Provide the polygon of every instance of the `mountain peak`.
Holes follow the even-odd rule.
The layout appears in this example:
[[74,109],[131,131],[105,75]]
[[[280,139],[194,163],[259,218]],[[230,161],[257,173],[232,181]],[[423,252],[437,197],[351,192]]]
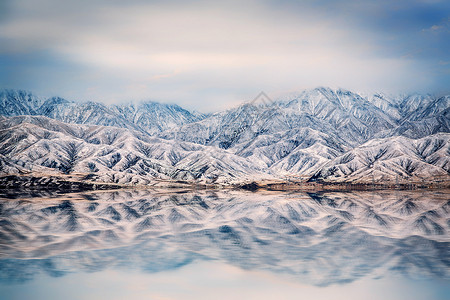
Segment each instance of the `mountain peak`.
[[[59,97],[51,97],[41,104],[31,93],[23,91],[7,91],[0,94],[0,116],[29,115],[26,117],[2,118],[3,143],[0,139],[0,153],[19,166],[33,166],[38,163],[40,168],[54,168],[59,165],[66,173],[74,168],[84,172],[105,171],[101,178],[115,181],[121,172],[120,180],[130,177],[143,182],[155,177],[186,179],[215,178],[220,175],[231,178],[263,173],[270,176],[297,175],[302,178],[320,175],[324,180],[359,181],[365,179],[357,174],[393,179],[400,172],[403,177],[417,178],[434,174],[445,175],[450,165],[448,151],[450,122],[448,118],[450,96],[436,97],[415,95],[397,99],[381,94],[362,96],[349,90],[318,87],[298,94],[284,101],[273,101],[263,92],[253,100],[228,110],[208,115],[191,112],[175,104],[167,104],[150,101],[117,105],[107,105],[95,102],[71,102]],[[79,154],[80,163],[67,169],[67,156],[82,145],[85,149]],[[25,119],[33,121],[37,126],[21,126]],[[52,119],[44,120],[30,115],[40,115]],[[18,124],[11,132],[7,124]],[[83,124],[99,125],[94,128]],[[53,119],[63,121],[56,124]]]
[[0,91],[0,114],[7,116],[26,115],[36,115],[37,111],[43,102],[42,98],[36,96],[30,92],[25,90],[19,90],[5,89]]

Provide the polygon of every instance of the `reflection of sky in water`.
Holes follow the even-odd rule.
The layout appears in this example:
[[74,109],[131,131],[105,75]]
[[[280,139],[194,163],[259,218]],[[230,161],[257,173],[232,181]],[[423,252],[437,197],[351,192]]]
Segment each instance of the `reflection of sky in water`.
[[421,299],[425,300],[436,299],[447,299],[450,292],[447,282],[436,280],[410,280],[403,278],[390,277],[381,279],[363,279],[359,281],[342,285],[334,285],[327,287],[318,287],[304,284],[286,276],[265,272],[249,271],[219,263],[206,262],[183,267],[179,269],[150,274],[127,270],[107,270],[99,272],[71,274],[63,277],[55,278],[45,276],[23,284],[0,285],[0,291],[5,299],[63,299],[67,300],[76,299],[368,299],[385,299],[406,300]]
[[448,287],[450,266],[449,236],[450,222],[448,193],[410,192],[295,194],[214,193],[209,192],[161,195],[145,191],[109,192],[71,195],[56,199],[0,200],[0,294],[7,299],[59,299],[100,298],[126,299],[138,297],[187,299],[216,298],[298,299],[300,294],[306,299],[384,299],[445,299],[450,292]]

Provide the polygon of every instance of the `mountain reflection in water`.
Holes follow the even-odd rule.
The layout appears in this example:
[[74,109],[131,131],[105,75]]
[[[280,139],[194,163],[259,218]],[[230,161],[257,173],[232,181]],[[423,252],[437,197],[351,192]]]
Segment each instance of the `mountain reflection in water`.
[[52,276],[62,276],[68,273],[123,268],[155,272],[175,269],[193,262],[214,260],[248,270],[260,270],[291,275],[305,283],[320,286],[348,283],[365,277],[380,278],[394,274],[416,278],[437,278],[448,282],[450,266],[450,204],[448,192],[404,192],[396,191],[376,192],[287,194],[277,193],[217,192],[212,191],[160,194],[150,191],[136,190],[64,195],[57,198],[9,199],[0,200],[0,280],[4,282],[25,282],[44,272]]

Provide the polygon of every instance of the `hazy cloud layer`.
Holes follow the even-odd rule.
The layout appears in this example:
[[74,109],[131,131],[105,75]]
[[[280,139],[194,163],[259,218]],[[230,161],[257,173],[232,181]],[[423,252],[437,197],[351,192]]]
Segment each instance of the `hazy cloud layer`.
[[271,95],[318,86],[342,87],[355,90],[397,92],[448,92],[450,79],[450,6],[447,1],[250,1],[240,2],[180,1],[94,1],[17,0],[1,2],[0,27],[0,86],[8,88],[24,88],[46,94],[58,94],[74,100],[94,100],[113,102],[137,99],[151,99],[166,102],[174,102],[204,111],[216,110],[253,97],[262,89]]

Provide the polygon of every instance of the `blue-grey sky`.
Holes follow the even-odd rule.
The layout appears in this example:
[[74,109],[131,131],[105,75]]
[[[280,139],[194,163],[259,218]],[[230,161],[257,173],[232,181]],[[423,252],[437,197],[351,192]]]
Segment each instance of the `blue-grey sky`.
[[262,90],[273,96],[318,86],[340,87],[363,92],[407,93],[411,92],[450,93],[450,2],[437,0],[355,1],[334,0],[276,1],[153,1],[83,0],[73,1],[51,0],[0,0],[0,88],[17,88],[30,90],[45,96],[58,95],[71,100],[94,100],[108,103],[147,99],[175,103],[202,111],[218,110],[252,98]]

